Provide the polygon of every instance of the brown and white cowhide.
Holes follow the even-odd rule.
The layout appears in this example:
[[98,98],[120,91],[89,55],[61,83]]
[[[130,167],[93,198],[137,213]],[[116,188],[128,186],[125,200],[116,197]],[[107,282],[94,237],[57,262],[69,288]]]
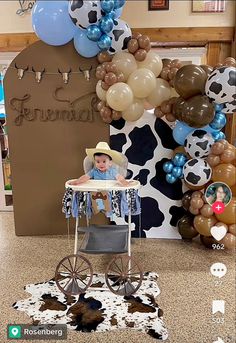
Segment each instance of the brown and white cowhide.
[[[31,294],[30,298],[18,301],[11,306],[16,309],[24,312],[31,317],[34,325],[47,324],[66,324],[69,329],[86,332],[103,332],[117,329],[132,328],[146,333],[159,340],[166,340],[168,336],[163,320],[163,312],[154,299],[161,293],[157,284],[158,274],[151,272],[144,274],[144,278],[141,286],[137,293],[127,297],[115,295],[107,289],[105,284],[104,275],[98,274],[93,274],[93,283],[86,293],[75,296],[67,296],[60,292],[53,279],[49,281],[35,284],[30,284],[25,287],[26,291]],[[97,286],[101,290],[95,290]]]

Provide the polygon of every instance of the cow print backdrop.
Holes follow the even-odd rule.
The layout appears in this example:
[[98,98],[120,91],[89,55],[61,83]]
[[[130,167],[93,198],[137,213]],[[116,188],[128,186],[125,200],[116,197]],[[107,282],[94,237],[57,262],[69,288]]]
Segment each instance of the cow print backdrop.
[[[78,296],[67,296],[60,292],[53,279],[47,282],[27,285],[24,289],[31,294],[30,298],[18,301],[13,304],[13,308],[26,313],[33,321],[32,325],[53,324],[67,324],[68,329],[85,332],[103,332],[117,329],[132,328],[144,332],[157,339],[166,340],[168,336],[163,320],[163,312],[159,307],[155,299],[160,293],[157,283],[158,275],[155,273],[145,273],[143,281],[141,286],[137,293],[128,297],[124,297],[116,295],[105,289],[106,285],[103,275],[94,274],[93,279],[93,283],[87,292]],[[100,290],[94,288],[99,286]]]
[[[181,201],[183,194],[181,179],[173,184],[166,183],[165,174],[163,170],[163,163],[172,157],[173,150],[179,145],[174,140],[172,136],[172,130],[167,123],[160,119],[155,117],[151,111],[146,111],[140,119],[134,123],[130,122],[126,122],[122,119],[118,121],[113,122],[110,129],[110,136],[111,148],[121,152],[127,156],[129,162],[128,169],[128,178],[138,179],[142,185],[140,192],[142,212],[140,216],[133,216],[132,221],[134,229],[132,233],[133,237],[162,238],[181,238],[176,228],[177,221],[185,214]],[[117,224],[122,224],[122,219],[115,219]]]

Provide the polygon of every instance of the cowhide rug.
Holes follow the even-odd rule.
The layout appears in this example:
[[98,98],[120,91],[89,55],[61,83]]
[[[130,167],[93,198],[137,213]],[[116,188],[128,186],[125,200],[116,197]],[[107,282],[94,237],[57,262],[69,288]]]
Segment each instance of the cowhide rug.
[[93,283],[87,292],[78,296],[67,296],[60,292],[53,278],[49,281],[35,284],[30,284],[25,287],[26,291],[31,294],[30,298],[18,301],[11,306],[16,309],[24,312],[30,316],[34,325],[47,324],[66,324],[69,329],[86,332],[103,332],[117,329],[132,328],[146,333],[157,339],[166,340],[168,336],[163,320],[163,312],[154,299],[161,293],[157,284],[158,274],[151,272],[144,274],[144,278],[141,286],[137,293],[127,297],[115,295],[107,289],[101,290],[95,290],[95,287],[104,288],[106,287],[104,275],[98,274],[94,274],[93,279]]

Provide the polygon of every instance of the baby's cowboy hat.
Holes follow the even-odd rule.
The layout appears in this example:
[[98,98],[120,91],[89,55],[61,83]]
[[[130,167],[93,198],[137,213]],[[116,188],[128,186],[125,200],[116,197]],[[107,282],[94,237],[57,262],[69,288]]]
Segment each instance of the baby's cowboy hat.
[[86,153],[89,158],[93,160],[94,160],[94,154],[97,153],[102,153],[110,156],[114,162],[115,164],[122,165],[124,160],[123,154],[111,149],[110,149],[109,145],[105,142],[99,142],[96,146],[96,148],[92,148],[86,149]]

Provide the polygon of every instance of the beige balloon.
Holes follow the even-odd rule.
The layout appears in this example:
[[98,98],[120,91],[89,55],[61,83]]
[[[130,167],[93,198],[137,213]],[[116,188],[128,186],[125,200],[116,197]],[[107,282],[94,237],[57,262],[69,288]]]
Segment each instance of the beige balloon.
[[152,51],[150,50],[147,54],[147,55],[144,61],[140,62],[138,62],[138,68],[146,68],[150,70],[154,73],[155,77],[158,77],[162,71],[163,65],[162,61],[159,55],[154,51]]
[[122,117],[127,121],[135,121],[139,119],[143,114],[144,112],[144,108],[143,101],[139,99],[135,98],[133,103],[124,111],[122,113]]
[[106,97],[107,91],[104,90],[101,85],[102,83],[102,82],[100,79],[97,83],[96,88],[96,93],[99,99],[103,101],[106,101]]
[[154,89],[156,85],[156,80],[155,76],[152,71],[149,70],[144,68],[142,68],[134,71],[129,77],[127,82],[133,92],[135,97],[140,98],[146,98]]
[[133,93],[130,87],[126,83],[120,82],[111,86],[108,90],[106,96],[106,100],[109,106],[113,109],[117,111],[123,111],[130,106],[133,102]]
[[125,80],[126,82],[129,76],[129,75],[137,69],[137,64],[135,59],[133,55],[127,52],[118,52],[118,53],[114,55],[112,62],[114,62],[117,67],[117,70],[123,73],[125,78]]
[[156,80],[156,84],[155,89],[151,92],[147,98],[147,101],[152,105],[156,107],[161,105],[162,102],[166,100],[169,100],[171,96],[171,87],[170,87],[168,82],[160,78],[157,78]]
[[180,95],[176,92],[175,88],[171,87],[171,97],[179,97]]

